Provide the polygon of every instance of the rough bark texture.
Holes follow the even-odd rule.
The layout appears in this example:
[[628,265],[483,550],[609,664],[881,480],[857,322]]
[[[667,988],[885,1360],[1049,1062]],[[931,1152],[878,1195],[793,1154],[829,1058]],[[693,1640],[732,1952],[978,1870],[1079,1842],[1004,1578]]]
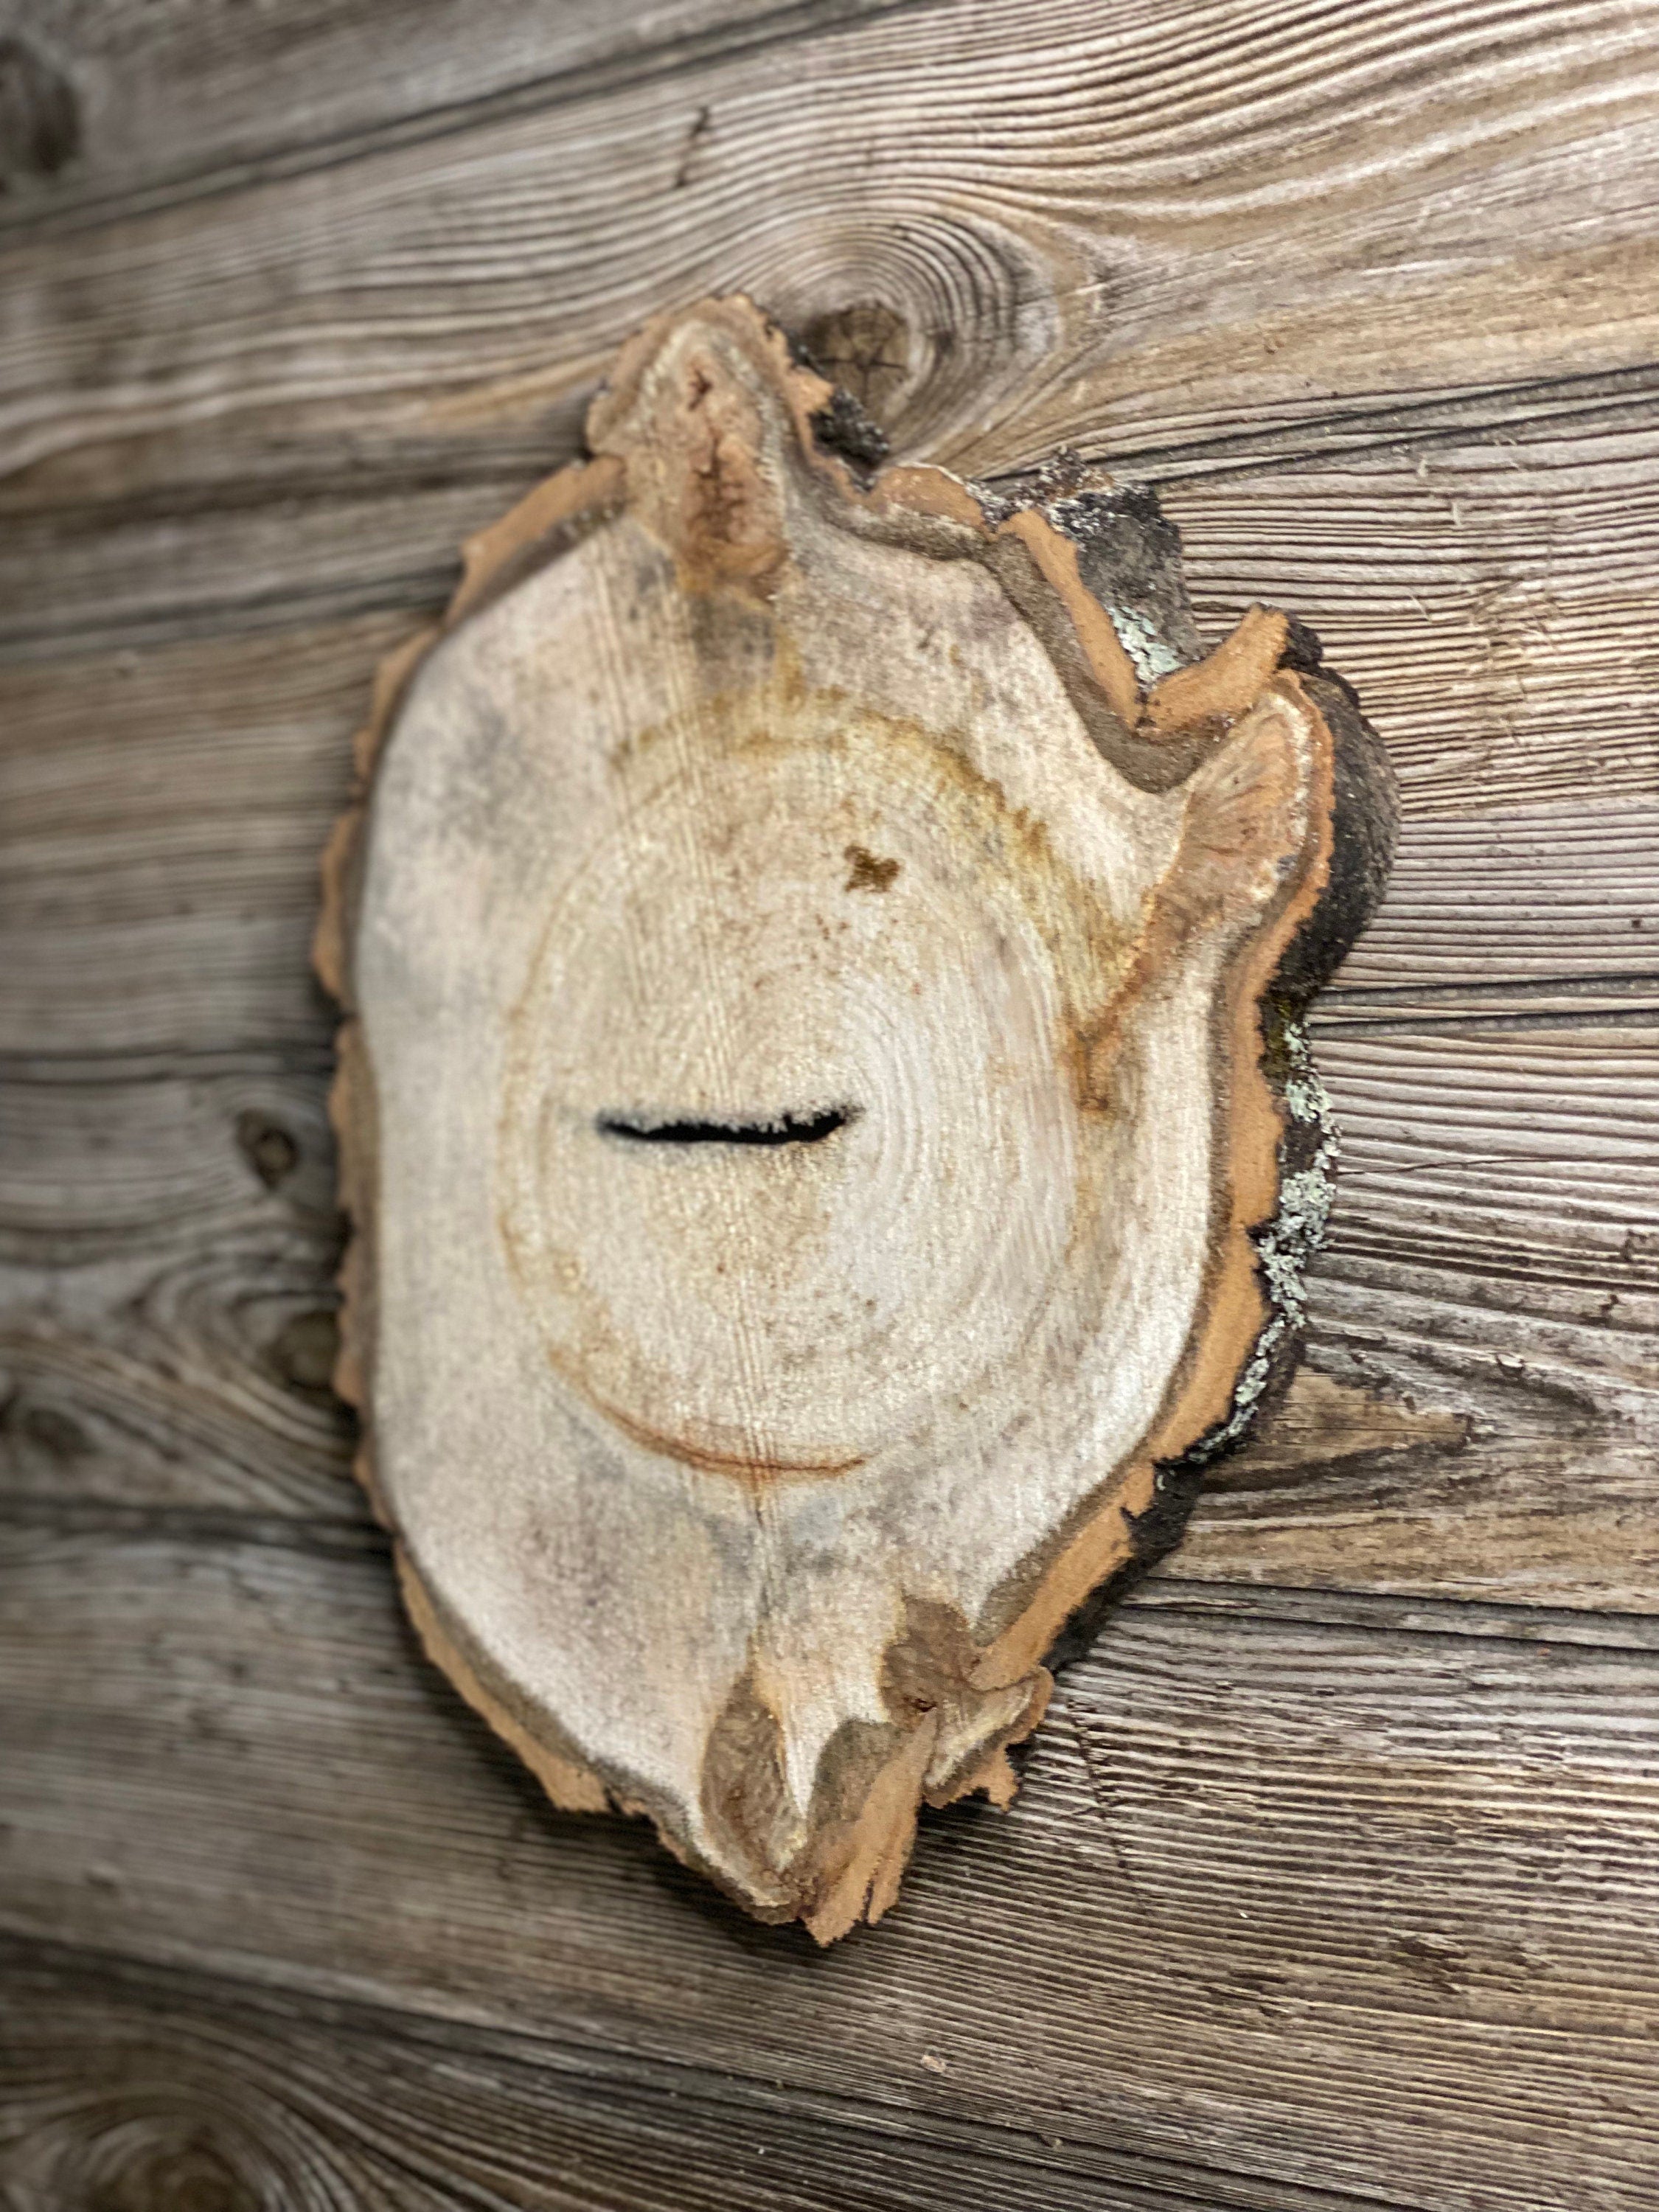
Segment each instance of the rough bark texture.
[[362,757],[368,787],[331,846],[319,964],[349,1009],[335,1104],[354,1231],[338,1383],[366,1418],[362,1472],[398,1541],[404,1591],[426,1648],[568,1808],[647,1811],[672,1848],[766,1919],[800,1917],[825,1942],[893,1902],[921,1802],[1015,1793],[1006,1753],[1039,1723],[1052,1683],[1042,1657],[1081,1607],[1175,1540],[1204,1462],[1239,1437],[1290,1354],[1304,1310],[1301,1273],[1330,1207],[1330,1137],[1300,1029],[1304,1005],[1381,895],[1395,817],[1387,762],[1308,635],[1258,608],[1200,660],[1170,531],[1150,501],[984,501],[942,471],[880,466],[881,434],[744,301],[663,317],[625,348],[589,418],[590,460],[556,477],[477,541],[447,623],[388,660]]

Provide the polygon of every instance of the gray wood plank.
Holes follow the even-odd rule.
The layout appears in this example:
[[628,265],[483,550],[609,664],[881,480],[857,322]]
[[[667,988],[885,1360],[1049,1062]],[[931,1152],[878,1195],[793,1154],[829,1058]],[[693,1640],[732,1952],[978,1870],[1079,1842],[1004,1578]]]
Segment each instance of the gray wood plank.
[[34,130],[15,130],[0,155],[0,227],[87,222],[117,207],[231,186],[254,173],[331,166],[388,139],[430,138],[489,113],[554,107],[611,84],[653,76],[880,9],[889,0],[470,0],[464,10],[438,0],[289,0],[249,21],[202,0],[135,12],[112,0],[65,9],[51,0],[4,0],[0,22]]
[[137,655],[116,653],[27,665],[0,672],[0,1051],[9,1055],[250,1054],[292,1048],[313,1060],[329,1044],[336,1016],[308,969],[322,848],[350,789],[350,733],[364,714],[375,660],[408,634],[407,619],[369,617],[326,629],[247,635]]
[[844,311],[878,307],[896,368],[887,408],[902,443],[977,472],[1021,466],[1067,443],[1093,453],[1169,447],[1354,411],[1373,426],[1381,398],[1455,404],[1497,384],[1620,375],[1659,355],[1653,211],[1659,191],[1659,61],[1650,11],[1608,0],[1460,9],[1408,0],[1324,13],[1007,0],[963,0],[828,27],[818,35],[404,146],[57,235],[15,234],[0,251],[7,327],[0,345],[0,459],[13,508],[163,495],[176,507],[254,484],[289,497],[394,465],[407,477],[570,441],[582,399],[615,346],[645,314],[712,289],[748,288],[836,356],[856,348]]
[[1297,466],[1188,479],[1165,487],[1170,514],[1184,530],[1189,570],[1200,613],[1218,623],[1231,608],[1264,595],[1309,620],[1384,728],[1412,808],[1438,817],[1558,799],[1574,808],[1659,790],[1659,695],[1643,638],[1659,555],[1659,447],[1651,425],[1534,422],[1475,443],[1363,453]]
[[650,2062],[696,2063],[742,2079],[971,2124],[990,2112],[1034,2136],[1255,2176],[1400,2205],[1524,2212],[1645,2207],[1659,2134],[1659,2062],[1650,2029],[1659,1991],[1659,1801],[1653,1786],[1656,1651],[1612,1646],[1408,1629],[1385,1616],[1362,1626],[1161,1603],[1125,1609],[1067,1683],[1011,1814],[957,1810],[927,1824],[903,1903],[884,1926],[823,1954],[802,1936],[744,1923],[626,1822],[562,1818],[410,1651],[382,1557],[12,1529],[8,1534],[0,1712],[6,1781],[4,1923],[12,1929],[520,2032]]
[[0,1940],[0,2197],[14,2212],[65,2212],[70,2205],[232,2203],[299,2212],[386,2205],[417,2212],[485,2205],[502,2212],[1047,2212],[1073,2201],[1128,2212],[1366,2212],[1383,2200],[1318,2190],[1032,2130],[1014,2118],[950,2115],[915,2106],[902,2094],[811,2094],[708,2069],[690,2054],[667,2066],[560,2040],[556,2017],[538,2033],[504,2034],[185,1971],[142,1967],[66,1947]]
[[333,1277],[342,1244],[322,1074],[273,1076],[256,1070],[102,1083],[0,1085],[0,1488],[13,1496],[94,1497],[117,1502],[359,1520],[364,1507],[349,1474],[354,1425],[328,1386],[336,1345]]

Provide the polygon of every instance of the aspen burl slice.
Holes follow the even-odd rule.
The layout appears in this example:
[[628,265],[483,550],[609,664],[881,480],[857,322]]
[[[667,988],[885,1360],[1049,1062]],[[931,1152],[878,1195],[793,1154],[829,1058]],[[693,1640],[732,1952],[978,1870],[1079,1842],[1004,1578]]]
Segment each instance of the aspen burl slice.
[[587,419],[590,453],[474,542],[448,617],[385,667],[362,757],[364,792],[331,847],[319,965],[346,1007],[336,1105],[351,1220],[340,1387],[364,1414],[363,1462],[426,1650],[567,1808],[644,1812],[672,1849],[763,1919],[800,1917],[825,1942],[892,1904],[921,1803],[1015,1792],[1007,1751],[1041,1722],[1056,1638],[1178,1529],[1201,1461],[1243,1429],[1299,1318],[1298,1263],[1328,1206],[1327,1139],[1297,1020],[1304,1000],[1363,923],[1386,868],[1392,802],[1376,743],[1297,626],[1259,608],[1200,659],[1167,531],[1144,495],[1089,492],[1015,510],[930,467],[872,468],[879,437],[747,301],[727,298],[653,322],[624,348]]

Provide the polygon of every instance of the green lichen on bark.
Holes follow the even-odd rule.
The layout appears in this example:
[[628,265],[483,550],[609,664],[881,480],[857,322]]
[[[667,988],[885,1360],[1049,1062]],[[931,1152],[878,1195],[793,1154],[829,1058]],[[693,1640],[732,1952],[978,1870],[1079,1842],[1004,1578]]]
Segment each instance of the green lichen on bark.
[[1340,1141],[1328,1094],[1314,1065],[1303,1012],[1282,1000],[1270,1001],[1263,1011],[1263,1068],[1277,1091],[1286,1118],[1285,1133],[1279,1146],[1279,1209],[1254,1235],[1258,1271],[1270,1314],[1236,1385],[1229,1413],[1182,1455],[1182,1467],[1203,1468],[1243,1437],[1292,1349],[1307,1316],[1306,1268],[1322,1243],[1333,1206]]

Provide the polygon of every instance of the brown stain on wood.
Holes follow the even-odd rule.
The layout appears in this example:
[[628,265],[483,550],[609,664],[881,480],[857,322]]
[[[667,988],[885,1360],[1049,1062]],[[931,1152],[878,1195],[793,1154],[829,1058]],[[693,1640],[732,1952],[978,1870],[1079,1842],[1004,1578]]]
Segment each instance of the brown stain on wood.
[[[629,501],[641,521],[675,554],[684,589],[696,592],[727,586],[765,599],[769,584],[787,560],[781,504],[761,459],[767,431],[754,403],[708,350],[684,350],[665,368],[664,337],[681,319],[672,314],[654,318],[624,346],[604,388],[589,411],[586,434],[595,454],[617,456],[626,465]],[[830,386],[804,371],[789,369],[783,335],[770,326],[764,336],[746,326],[731,302],[712,302],[711,325],[769,358],[775,375],[787,376],[798,434],[830,397]]]
[[[643,1448],[699,1471],[728,1477],[760,1492],[778,1481],[823,1480],[849,1474],[865,1463],[862,1454],[806,1457],[720,1450],[653,1426],[596,1392],[584,1374],[580,1358],[556,1363],[605,1419]],[[520,1276],[526,1272],[520,1258]]]
[[1361,1389],[1305,1364],[1296,1372],[1282,1401],[1265,1414],[1251,1437],[1237,1455],[1219,1462],[1208,1486],[1222,1493],[1249,1487],[1263,1475],[1327,1468],[1337,1462],[1427,1449],[1437,1455],[1464,1452],[1473,1439],[1474,1424],[1471,1415],[1433,1407],[1419,1407],[1382,1390]]
[[896,858],[877,856],[860,845],[853,842],[845,848],[844,855],[849,867],[845,887],[849,891],[885,892],[891,888],[900,872],[902,863]]

